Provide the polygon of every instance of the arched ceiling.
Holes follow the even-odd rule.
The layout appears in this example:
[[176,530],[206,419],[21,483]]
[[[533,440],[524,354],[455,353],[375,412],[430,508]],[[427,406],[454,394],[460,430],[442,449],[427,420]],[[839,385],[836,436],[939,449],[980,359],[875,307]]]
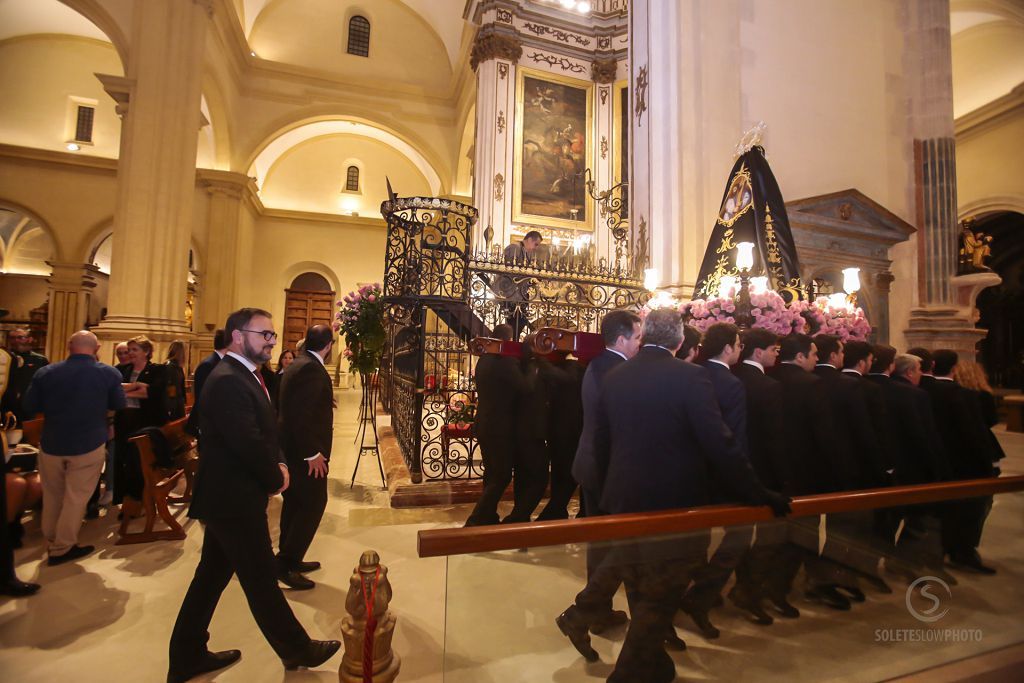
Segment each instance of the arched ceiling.
[[18,36],[44,33],[55,34],[66,34],[110,42],[107,36],[90,21],[74,10],[55,0],[0,0],[0,40]]
[[290,150],[314,138],[339,135],[349,135],[376,140],[394,149],[409,160],[422,174],[430,186],[432,194],[441,194],[441,181],[438,173],[422,154],[411,145],[391,132],[362,122],[349,120],[330,120],[306,124],[290,130],[274,139],[262,149],[255,159],[248,173],[256,177],[258,186],[262,187],[269,171],[278,160]]
[[[449,66],[453,67],[457,61],[461,48],[464,0],[373,0],[365,6],[369,8],[391,2],[403,4],[418,14],[436,34],[445,47],[449,60]],[[243,14],[241,22],[246,39],[250,39],[255,25],[261,14],[271,5],[290,2],[288,0],[241,0],[235,5]],[[335,8],[340,4],[338,0],[323,0],[324,4]],[[359,7],[361,2],[351,2],[346,4]],[[296,36],[296,40],[302,41],[302,36]]]
[[1017,86],[1024,83],[1024,3],[1020,0],[951,0],[950,24],[952,43],[954,115],[957,119],[1008,94]]

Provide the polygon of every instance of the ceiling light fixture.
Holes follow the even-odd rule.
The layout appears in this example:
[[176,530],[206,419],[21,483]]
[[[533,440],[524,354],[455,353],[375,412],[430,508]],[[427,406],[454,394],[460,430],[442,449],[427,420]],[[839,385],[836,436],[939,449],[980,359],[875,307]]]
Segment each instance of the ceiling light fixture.
[[80,146],[73,142],[71,142],[66,144],[66,148],[68,151],[75,152],[80,150]]
[[255,57],[257,57],[257,53],[253,50],[250,51],[250,56]]
[[585,14],[591,12],[591,3],[584,0],[579,2],[576,6],[578,11]]

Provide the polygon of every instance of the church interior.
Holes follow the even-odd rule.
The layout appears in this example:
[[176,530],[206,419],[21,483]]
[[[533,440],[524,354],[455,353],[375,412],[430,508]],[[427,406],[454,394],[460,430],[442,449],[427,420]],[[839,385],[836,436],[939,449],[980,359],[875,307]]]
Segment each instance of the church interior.
[[[337,325],[344,298],[378,282],[392,305],[380,373],[365,372],[339,341],[327,363],[336,402],[327,509],[309,554],[324,563],[312,591],[284,591],[296,615],[315,638],[340,638],[352,570],[369,548],[387,565],[401,682],[584,681],[607,679],[625,632],[593,638],[601,661],[585,662],[553,621],[585,582],[585,542],[559,540],[426,556],[419,534],[462,527],[480,490],[481,460],[472,432],[462,427],[474,360],[471,344],[528,303],[544,313],[527,326],[592,332],[606,310],[698,297],[732,165],[744,152],[761,148],[782,197],[768,214],[785,223],[800,259],[799,287],[815,296],[850,295],[870,322],[872,344],[951,349],[983,365],[1003,407],[995,433],[1005,453],[1003,477],[1024,474],[1024,0],[0,0],[0,347],[19,329],[51,363],[67,358],[70,335],[86,328],[99,338],[98,360],[114,366],[117,343],[145,334],[161,363],[174,340],[184,341],[187,385],[231,312],[249,306],[269,310],[278,334],[273,363],[318,324]],[[800,603],[802,618],[763,628],[727,606],[721,610],[722,639],[706,642],[679,618],[688,649],[671,653],[681,680],[1015,680],[1024,663],[1021,533],[1024,492],[1009,489],[996,497],[981,548],[999,575],[963,579],[952,587],[949,618],[923,627],[968,633],[954,642],[894,642],[883,634],[921,628],[898,581],[846,614]],[[26,513],[24,545],[15,551],[16,574],[43,587],[32,598],[0,598],[0,670],[5,680],[150,681],[166,676],[168,638],[203,545],[203,526],[172,505],[181,535],[124,544],[115,506],[83,525],[81,538],[99,550],[80,562],[49,568],[37,512]],[[231,583],[213,619],[211,648],[241,648],[242,661],[201,681],[395,680],[340,672],[341,656],[315,669],[286,673],[256,627],[238,583]],[[509,270],[507,251],[535,230],[543,238],[535,271]],[[274,496],[268,509],[273,537],[282,502]],[[853,292],[842,271],[860,269]]]

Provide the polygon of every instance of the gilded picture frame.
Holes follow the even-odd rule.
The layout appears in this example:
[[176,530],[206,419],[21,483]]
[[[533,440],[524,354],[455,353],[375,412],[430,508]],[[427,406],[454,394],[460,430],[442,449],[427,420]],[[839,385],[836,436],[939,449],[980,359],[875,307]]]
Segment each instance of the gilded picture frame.
[[593,83],[518,66],[517,71],[513,174],[513,222],[531,226],[564,228],[582,231],[594,231],[595,207],[585,188],[583,170],[594,167]]
[[[613,129],[611,146],[612,150],[612,169],[613,185],[630,180],[629,169],[629,80],[619,80],[613,84]],[[623,203],[621,211],[623,225],[629,226],[629,188],[625,187],[622,196]]]

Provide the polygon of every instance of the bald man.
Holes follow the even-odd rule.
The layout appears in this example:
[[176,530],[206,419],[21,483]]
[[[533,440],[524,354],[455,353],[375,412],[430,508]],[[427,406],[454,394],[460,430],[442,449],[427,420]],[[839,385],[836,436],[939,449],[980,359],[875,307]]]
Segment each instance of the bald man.
[[43,413],[45,419],[41,441],[39,467],[43,490],[42,530],[47,543],[49,565],[58,565],[86,556],[95,550],[94,546],[78,546],[77,541],[87,503],[95,488],[104,463],[109,421],[113,411],[125,408],[125,395],[121,385],[121,374],[115,369],[97,361],[98,340],[90,331],[79,331],[71,336],[67,360],[43,367],[37,372],[23,399],[26,414]]

